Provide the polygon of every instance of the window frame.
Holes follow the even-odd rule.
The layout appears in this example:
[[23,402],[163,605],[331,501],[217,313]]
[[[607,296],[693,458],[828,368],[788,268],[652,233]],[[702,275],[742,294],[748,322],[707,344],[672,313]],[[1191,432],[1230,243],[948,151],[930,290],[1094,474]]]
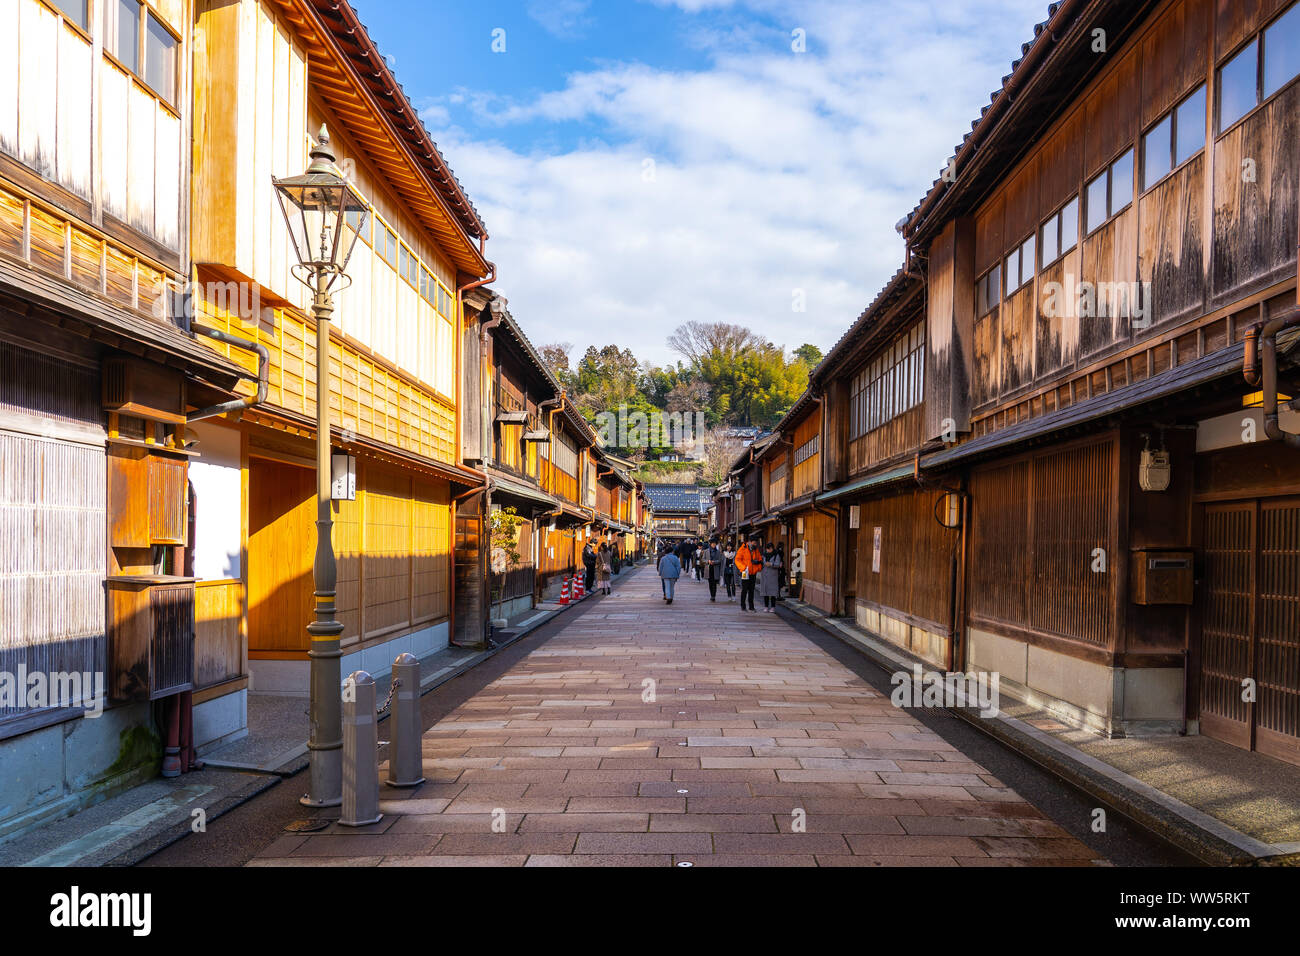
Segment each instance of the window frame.
[[[1177,100],[1169,110],[1162,114],[1140,134],[1140,155],[1141,174],[1139,181],[1139,196],[1143,196],[1172,176],[1193,160],[1205,150],[1208,139],[1208,133],[1202,137],[1201,145],[1180,163],[1177,157],[1177,147],[1179,135],[1178,112],[1199,94],[1207,91],[1205,82],[1200,82],[1184,96]],[[1168,148],[1168,168],[1150,183],[1146,183],[1147,142],[1149,137],[1166,119],[1169,123]],[[1204,128],[1204,108],[1200,122]]]
[[[1136,145],[1130,143],[1095,175],[1086,180],[1081,195],[1085,197],[1083,213],[1083,239],[1093,235],[1134,204],[1134,188],[1137,182],[1137,166],[1139,150]],[[1114,169],[1127,156],[1131,157],[1132,167],[1132,180],[1129,184],[1129,194],[1123,205],[1116,207],[1114,199]],[[1106,179],[1106,214],[1095,227],[1088,228],[1088,219],[1092,204],[1089,195],[1092,187],[1103,175]]]
[[[1291,3],[1278,12],[1226,54],[1215,62],[1213,70],[1214,86],[1213,120],[1214,138],[1220,138],[1245,121],[1261,108],[1283,93],[1300,79],[1300,71],[1293,75],[1270,94],[1265,95],[1264,72],[1267,55],[1266,33],[1285,17],[1297,8],[1297,3]],[[1222,72],[1224,68],[1253,45],[1255,49],[1255,103],[1238,117],[1225,126],[1222,121]]]
[[[109,32],[103,18],[110,4],[122,5],[124,0],[95,0],[94,11],[100,14],[100,28],[103,34],[102,51],[111,61],[126,72],[141,86],[157,99],[160,104],[179,116],[184,48],[183,39],[159,13],[145,0],[125,0],[137,6],[136,30],[136,61],[134,65],[128,63],[108,44]],[[152,85],[146,78],[148,57],[148,25],[151,19],[174,41],[173,88],[170,95]],[[88,19],[93,19],[94,13],[88,15]]]

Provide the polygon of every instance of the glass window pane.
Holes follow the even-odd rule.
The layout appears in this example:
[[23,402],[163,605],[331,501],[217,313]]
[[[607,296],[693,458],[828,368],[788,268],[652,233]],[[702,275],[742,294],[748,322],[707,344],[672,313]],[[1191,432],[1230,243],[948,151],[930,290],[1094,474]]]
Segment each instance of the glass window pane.
[[1022,245],[1020,252],[1021,256],[1021,283],[1030,281],[1035,274],[1035,236],[1031,235]]
[[1058,256],[1058,231],[1060,227],[1061,218],[1059,214],[1054,216],[1041,226],[1040,230],[1042,261],[1044,267],[1051,264]]
[[1072,249],[1077,244],[1079,225],[1079,201],[1077,196],[1062,208],[1060,215],[1061,222],[1060,243],[1060,252],[1065,253]]
[[88,30],[88,0],[53,0],[53,4],[64,14],[65,18],[84,29]]
[[139,74],[138,49],[139,18],[141,10],[138,0],[108,0],[104,5],[105,35],[105,43],[110,53],[125,66]]
[[1114,163],[1111,168],[1111,206],[1110,211],[1112,215],[1123,209],[1132,202],[1134,183],[1134,151],[1130,149],[1118,159]]
[[1015,249],[1005,260],[1006,276],[1005,284],[1008,294],[1016,290],[1019,286],[1019,249]]
[[1175,164],[1181,164],[1194,155],[1204,147],[1206,131],[1205,112],[1205,86],[1201,87],[1176,108],[1176,123]]
[[178,42],[172,35],[153,15],[149,13],[146,25],[145,82],[168,103],[174,103],[176,98],[176,68],[178,49]]
[[1264,32],[1263,53],[1264,64],[1263,75],[1263,97],[1271,96],[1300,72],[1300,6],[1294,6]]
[[1222,131],[1242,117],[1257,104],[1257,42],[1252,42],[1219,70],[1218,81],[1218,130]]
[[1148,189],[1172,170],[1171,158],[1172,114],[1169,114],[1143,137],[1143,165],[1142,190]]
[[1103,171],[1086,187],[1086,198],[1087,202],[1086,213],[1086,232],[1091,233],[1108,219],[1107,200],[1107,174]]
[[991,308],[997,305],[1001,299],[1000,269],[995,268],[990,272],[988,277],[990,288],[989,302]]

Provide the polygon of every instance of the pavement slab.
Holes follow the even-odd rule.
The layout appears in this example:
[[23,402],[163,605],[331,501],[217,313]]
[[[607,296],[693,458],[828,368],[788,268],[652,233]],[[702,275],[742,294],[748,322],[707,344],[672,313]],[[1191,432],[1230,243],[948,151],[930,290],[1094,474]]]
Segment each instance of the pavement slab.
[[251,865],[458,866],[826,866],[1089,865],[1102,860],[981,766],[915,719],[798,631],[784,615],[741,611],[734,602],[710,603],[704,583],[682,579],[673,606],[664,605],[653,569],[643,568],[618,577],[613,595],[587,600],[550,638],[431,727],[424,736],[423,759],[429,782],[401,793],[381,785],[385,821],[364,833],[335,828],[305,837],[281,838],[264,849]]

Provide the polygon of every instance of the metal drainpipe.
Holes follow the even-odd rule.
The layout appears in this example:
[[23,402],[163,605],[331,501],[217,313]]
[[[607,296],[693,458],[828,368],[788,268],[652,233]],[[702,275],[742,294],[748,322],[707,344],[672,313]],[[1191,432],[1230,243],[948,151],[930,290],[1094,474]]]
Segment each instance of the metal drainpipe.
[[[1280,427],[1277,393],[1277,358],[1276,335],[1283,330],[1300,325],[1300,307],[1289,310],[1281,316],[1248,330],[1244,348],[1245,354],[1243,372],[1243,377],[1248,384],[1261,386],[1263,395],[1264,431],[1270,439],[1283,442],[1290,448],[1300,448],[1300,434],[1285,431]],[[1260,368],[1262,357],[1262,372]]]
[[268,395],[270,354],[266,347],[251,340],[216,329],[197,324],[192,324],[191,331],[258,355],[257,389],[254,396],[230,401],[198,410],[186,416],[186,424],[213,417],[230,412],[251,407],[265,401]]

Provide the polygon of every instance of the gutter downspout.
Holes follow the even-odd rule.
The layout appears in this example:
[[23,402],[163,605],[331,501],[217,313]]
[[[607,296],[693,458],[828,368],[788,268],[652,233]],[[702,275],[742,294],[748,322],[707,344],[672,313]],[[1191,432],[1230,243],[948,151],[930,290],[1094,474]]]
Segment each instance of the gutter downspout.
[[[254,396],[234,400],[198,410],[186,416],[186,423],[202,420],[230,412],[245,409],[264,402],[267,397],[269,385],[269,369],[270,357],[268,349],[257,342],[216,329],[193,323],[190,331],[258,355],[258,369],[256,377],[257,389]],[[252,380],[252,376],[243,376],[248,380]]]
[[[1277,392],[1277,355],[1276,336],[1280,331],[1300,325],[1300,306],[1270,321],[1254,327],[1245,334],[1243,378],[1248,384],[1262,386],[1265,433],[1271,440],[1284,442],[1288,447],[1300,449],[1300,434],[1283,431],[1280,425]],[[1262,372],[1259,366],[1262,350]]]

